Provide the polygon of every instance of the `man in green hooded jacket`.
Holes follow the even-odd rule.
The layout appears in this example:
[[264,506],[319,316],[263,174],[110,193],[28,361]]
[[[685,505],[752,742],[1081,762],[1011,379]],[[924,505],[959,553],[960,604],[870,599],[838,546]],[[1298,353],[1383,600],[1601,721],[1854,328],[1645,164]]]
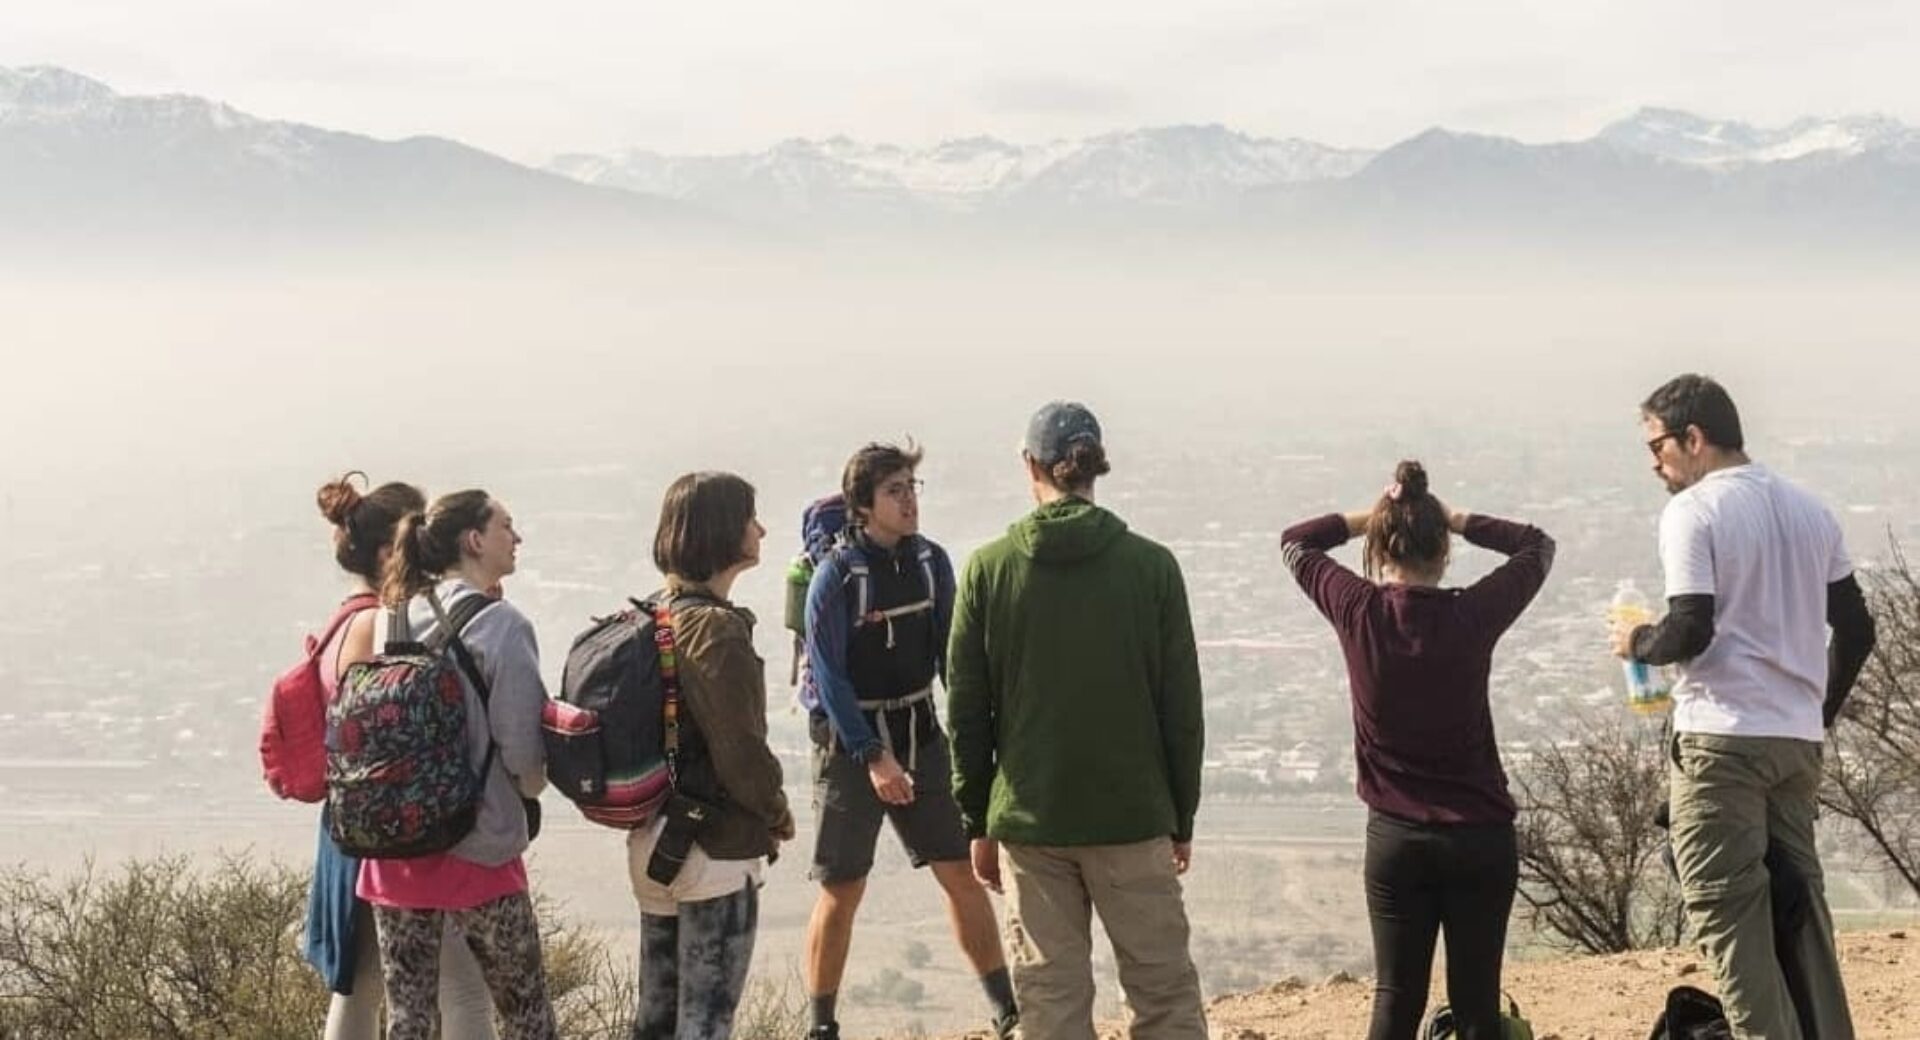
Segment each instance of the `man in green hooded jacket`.
[[1054,401],[1033,415],[1023,455],[1038,507],[972,556],[960,581],[950,643],[947,680],[956,795],[969,836],[974,872],[991,890],[1002,890],[1003,846],[1013,975],[1021,1003],[1023,1035],[1048,1040],[1094,1040],[1090,910],[1098,912],[1112,942],[1136,1040],[1205,1040],[1206,1030],[1179,878],[1189,865],[1204,742],[1199,670],[1184,582],[1174,555],[1094,503],[1094,481],[1109,471],[1098,421],[1083,405]]

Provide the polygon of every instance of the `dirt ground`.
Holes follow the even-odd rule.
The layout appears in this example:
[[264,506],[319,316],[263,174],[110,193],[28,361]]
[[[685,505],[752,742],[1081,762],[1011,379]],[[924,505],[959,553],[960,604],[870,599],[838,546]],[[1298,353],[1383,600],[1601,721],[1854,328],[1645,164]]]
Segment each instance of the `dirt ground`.
[[[1714,986],[1704,964],[1688,950],[1665,950],[1600,957],[1574,957],[1509,964],[1505,984],[1534,1028],[1536,1040],[1645,1040],[1669,988],[1684,983],[1712,991]],[[1218,998],[1208,1007],[1209,1033],[1216,1040],[1348,1040],[1365,1035],[1370,1006],[1371,980],[1338,974],[1323,980],[1282,979],[1256,991]],[[1841,934],[1841,957],[1859,1040],[1911,1040],[1920,1034],[1920,931],[1879,930]],[[1118,1022],[1102,1029],[1102,1040],[1123,1040],[1126,1034]],[[1444,999],[1436,986],[1434,1000]],[[969,1040],[985,1034],[963,1034]]]

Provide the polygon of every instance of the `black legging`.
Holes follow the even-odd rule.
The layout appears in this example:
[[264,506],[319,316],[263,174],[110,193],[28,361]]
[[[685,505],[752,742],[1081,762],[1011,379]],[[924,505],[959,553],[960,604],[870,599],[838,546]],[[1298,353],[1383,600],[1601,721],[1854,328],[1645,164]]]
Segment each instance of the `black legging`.
[[1459,1040],[1500,1040],[1499,1014],[1501,966],[1508,919],[1517,883],[1517,852],[1513,825],[1434,825],[1414,823],[1373,811],[1368,821],[1365,876],[1377,978],[1369,1040],[1415,1040],[1425,1008],[1437,933],[1444,929],[1447,951],[1447,993]]

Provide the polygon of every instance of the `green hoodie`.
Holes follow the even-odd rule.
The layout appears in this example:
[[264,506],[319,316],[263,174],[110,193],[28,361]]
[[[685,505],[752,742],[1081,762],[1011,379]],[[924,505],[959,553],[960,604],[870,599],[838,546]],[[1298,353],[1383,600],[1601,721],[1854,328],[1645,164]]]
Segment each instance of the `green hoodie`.
[[948,718],[952,733],[954,790],[970,835],[1036,845],[1121,844],[1165,836],[1188,842],[1197,805],[1204,740],[1199,669],[1183,577],[1174,556],[1164,547],[1130,531],[1119,517],[1080,498],[1066,498],[1036,509],[970,557],[959,585],[948,658]]

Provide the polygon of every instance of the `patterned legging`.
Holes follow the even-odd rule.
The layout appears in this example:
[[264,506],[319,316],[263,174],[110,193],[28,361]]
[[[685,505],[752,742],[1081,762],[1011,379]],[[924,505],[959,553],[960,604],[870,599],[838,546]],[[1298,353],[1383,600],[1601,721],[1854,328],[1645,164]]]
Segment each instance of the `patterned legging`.
[[464,934],[486,980],[497,1013],[502,1040],[557,1040],[558,1030],[546,987],[537,922],[529,895],[523,891],[465,911],[412,910],[375,906],[375,912],[389,1013],[388,1040],[430,1040],[436,1027],[441,942],[445,917],[452,917]]
[[755,940],[758,906],[758,886],[750,883],[738,892],[709,900],[679,903],[677,916],[642,915],[639,1011],[632,1032],[632,1040],[729,1040],[735,1013],[742,996]]

